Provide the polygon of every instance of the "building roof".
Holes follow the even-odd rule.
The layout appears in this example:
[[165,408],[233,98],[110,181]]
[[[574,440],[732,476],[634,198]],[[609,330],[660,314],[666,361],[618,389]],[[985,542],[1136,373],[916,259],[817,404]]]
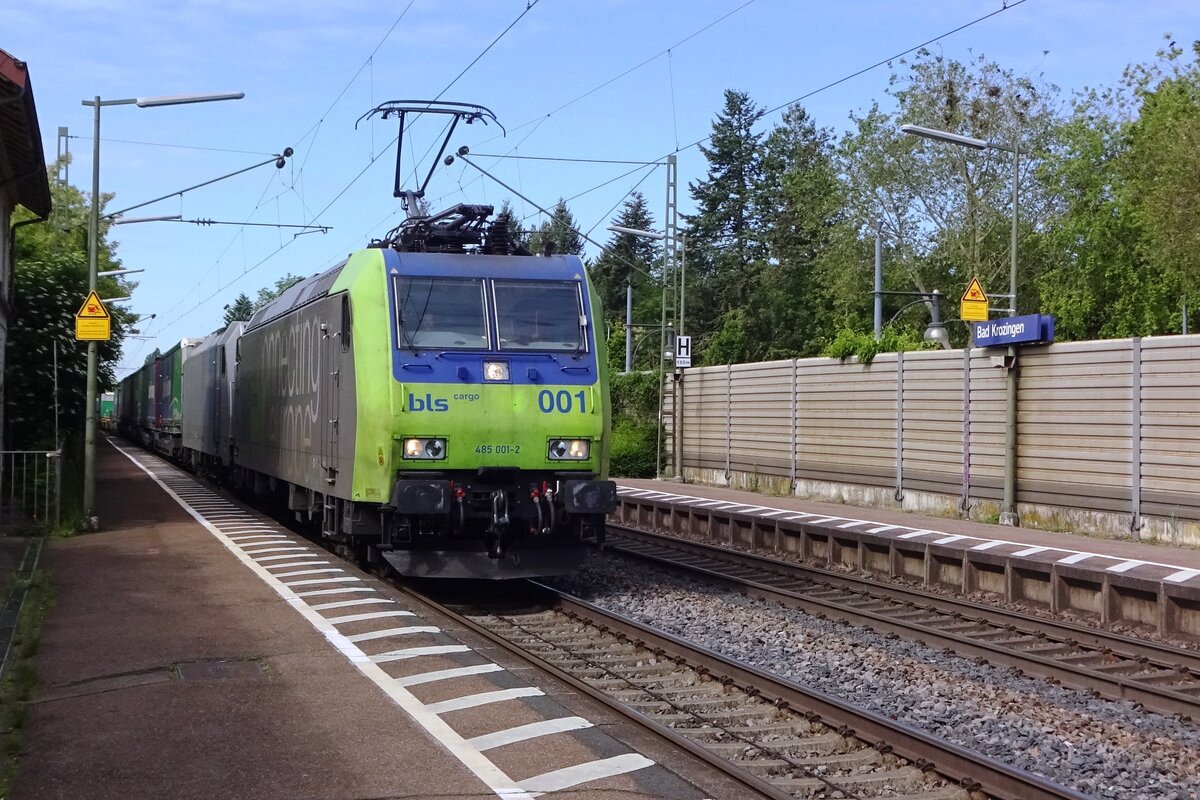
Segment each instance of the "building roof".
[[51,197],[41,137],[27,64],[0,49],[0,191],[12,192],[16,202],[43,218],[51,211]]

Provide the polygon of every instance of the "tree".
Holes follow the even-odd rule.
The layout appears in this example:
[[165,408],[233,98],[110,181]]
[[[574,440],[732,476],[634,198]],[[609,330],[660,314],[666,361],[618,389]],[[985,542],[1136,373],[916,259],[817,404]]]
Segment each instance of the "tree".
[[[1019,176],[1021,241],[1035,234],[1052,214],[1052,200],[1035,178],[1037,167],[1060,120],[1055,107],[1057,88],[1005,70],[982,56],[966,64],[921,49],[903,76],[892,73],[887,92],[895,101],[896,111],[884,111],[877,102],[862,116],[851,116],[856,128],[842,139],[839,150],[842,171],[847,176],[850,208],[860,231],[867,235],[879,222],[887,249],[888,288],[926,292],[936,288],[952,296],[975,275],[995,294],[1009,283],[1011,207],[1011,157],[998,149],[981,151],[906,135],[899,131],[901,123],[913,123],[1021,148],[1023,154]],[[1038,249],[1021,252],[1018,296],[1023,309],[1037,308],[1036,285],[1028,277],[1041,269],[1030,260]]]
[[837,327],[829,301],[824,273],[845,269],[839,240],[852,240],[855,234],[845,212],[845,195],[834,160],[831,132],[818,126],[800,105],[787,108],[779,125],[768,133],[762,149],[762,177],[756,197],[757,215],[768,254],[767,262],[755,273],[749,312],[758,319],[751,324],[751,351],[745,355],[767,359],[817,354]]
[[278,297],[289,288],[305,278],[289,273],[284,276],[276,280],[273,287],[259,289],[258,293],[253,306],[253,310],[257,310]]
[[706,180],[688,184],[698,212],[685,218],[688,226],[688,278],[690,302],[689,331],[702,338],[719,327],[721,318],[730,309],[744,307],[748,298],[748,288],[754,266],[763,262],[767,253],[756,217],[755,195],[761,181],[761,134],[752,130],[764,113],[745,93],[726,89],[723,108],[714,122],[709,144],[699,147],[709,163]]
[[[1153,299],[1160,300],[1159,310],[1171,309],[1172,321],[1178,317],[1179,300],[1194,302],[1200,295],[1200,200],[1200,41],[1192,42],[1192,63],[1183,61],[1183,49],[1172,42],[1158,54],[1159,64],[1127,70],[1125,83],[1140,102],[1138,118],[1127,127],[1128,148],[1121,166],[1129,187],[1126,197],[1144,233],[1142,253],[1155,275],[1161,276],[1161,284]],[[1160,327],[1145,332],[1166,332]]]
[[512,252],[517,253],[528,251],[529,233],[523,229],[510,200],[504,199],[494,221],[498,224],[503,224]]
[[225,306],[224,319],[224,325],[228,325],[235,321],[248,321],[254,313],[255,307],[249,297],[244,293],[240,293],[231,304]]
[[[613,232],[603,251],[589,269],[590,276],[604,305],[605,315],[608,320],[623,324],[625,319],[627,286],[633,286],[634,321],[646,324],[652,320],[656,325],[661,317],[661,288],[659,271],[660,263],[657,251],[661,249],[661,242],[645,237],[627,233]],[[635,190],[626,200],[620,212],[613,222],[615,226],[653,232],[655,224],[644,196]]]
[[[64,437],[83,433],[85,412],[87,345],[74,339],[74,317],[88,292],[87,239],[88,201],[77,188],[51,182],[53,210],[46,223],[21,227],[14,238],[12,303],[4,381],[8,448],[17,449],[53,449],[55,428],[54,363],[57,355],[57,370],[59,429]],[[98,345],[98,390],[105,391],[114,385],[114,371],[124,338],[136,317],[114,304],[107,307],[112,317],[112,339]],[[98,271],[121,268],[107,237],[108,224],[101,225],[98,253]],[[134,286],[116,277],[100,278],[96,287],[101,297],[127,296]],[[14,213],[14,223],[33,217],[20,207]],[[56,163],[47,167],[50,174],[58,172]],[[100,203],[107,203],[112,196],[101,196]]]
[[582,255],[584,248],[584,241],[578,230],[573,216],[569,210],[564,199],[560,199],[552,210],[550,219],[543,222],[530,236],[529,249],[536,254],[542,253],[548,244],[552,246],[554,254],[565,255]]
[[[1060,339],[1106,338],[1167,333],[1179,329],[1181,303],[1196,297],[1200,239],[1195,222],[1200,209],[1200,68],[1182,61],[1182,50],[1172,44],[1158,53],[1158,64],[1129,66],[1117,87],[1087,91],[1076,98],[1072,117],[1058,128],[1056,145],[1040,174],[1048,187],[1061,201],[1044,237],[1051,267],[1041,276],[1042,310],[1057,317],[1056,334]],[[1200,46],[1192,49],[1200,58]]]

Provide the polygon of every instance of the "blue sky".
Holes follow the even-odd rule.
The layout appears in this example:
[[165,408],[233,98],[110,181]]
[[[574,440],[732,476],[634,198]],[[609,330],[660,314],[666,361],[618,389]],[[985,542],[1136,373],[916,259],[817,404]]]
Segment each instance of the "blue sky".
[[[770,109],[1003,7],[1003,0],[847,0],[839,3],[780,0],[539,0],[525,14],[528,0],[390,0],[120,0],[39,0],[5,8],[0,48],[29,63],[47,159],[54,158],[58,126],[70,129],[70,183],[91,190],[92,112],[81,100],[235,91],[246,92],[242,101],[156,108],[110,107],[101,111],[101,191],[117,193],[112,211],[152,199],[261,161],[289,146],[297,151],[283,170],[268,166],[135,212],[237,222],[327,225],[332,230],[293,237],[294,230],[238,225],[200,226],[166,222],[119,226],[112,233],[125,267],[141,269],[131,309],[157,318],[143,323],[144,340],[128,340],[118,377],[139,366],[150,351],[219,328],[224,305],[289,273],[307,276],[332,265],[400,221],[399,201],[392,199],[394,122],[354,122],[375,103],[435,97],[520,15],[520,19],[442,98],[488,106],[505,127],[460,127],[451,146],[468,145],[474,153],[652,162],[707,135],[726,88],[740,89]],[[1192,0],[1029,0],[930,46],[963,61],[981,53],[1007,68],[1060,86],[1064,100],[1082,87],[1114,84],[1127,64],[1151,60],[1167,31],[1188,42],[1200,23],[1200,5]],[[612,211],[638,182],[658,219],[664,202],[663,169],[479,157],[478,162],[545,208],[565,196],[581,228],[603,243]],[[886,100],[886,65],[819,93],[803,102],[818,123],[842,132],[850,113]],[[435,170],[428,195],[437,209],[458,202],[500,203],[510,193],[461,164]],[[703,179],[706,166],[696,147],[678,152],[680,184]],[[411,133],[422,153],[435,140],[436,126],[420,122]],[[536,216],[536,208],[514,199],[519,212]]]

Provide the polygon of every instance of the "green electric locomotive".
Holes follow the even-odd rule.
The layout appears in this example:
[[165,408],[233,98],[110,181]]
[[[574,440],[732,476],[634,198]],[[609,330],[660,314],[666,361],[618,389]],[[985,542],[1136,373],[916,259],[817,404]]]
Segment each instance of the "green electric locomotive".
[[578,257],[511,255],[499,221],[476,235],[476,252],[436,252],[439,233],[455,239],[493,212],[490,207],[458,206],[425,228],[419,250],[390,242],[360,251],[333,269],[295,285],[252,317],[238,341],[232,418],[236,476],[259,493],[277,493],[294,512],[319,524],[323,536],[385,558],[403,575],[453,577],[512,577],[570,572],[581,560],[586,542],[603,538],[605,514],[616,506],[615,485],[607,479],[610,419],[604,343],[593,322],[601,317],[598,300]]

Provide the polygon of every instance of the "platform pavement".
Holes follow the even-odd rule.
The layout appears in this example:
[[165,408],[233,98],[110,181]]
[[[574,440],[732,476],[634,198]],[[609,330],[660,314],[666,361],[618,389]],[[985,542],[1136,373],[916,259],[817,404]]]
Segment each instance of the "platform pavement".
[[[358,800],[362,798],[496,797],[498,793],[453,755],[394,700],[395,696],[419,697],[417,689],[389,691],[363,676],[375,667],[369,646],[348,644],[368,623],[358,622],[323,636],[306,619],[320,614],[294,593],[259,579],[266,571],[226,538],[224,543],[167,493],[165,486],[108,445],[98,447],[98,512],[104,531],[51,542],[42,559],[54,585],[55,604],[45,619],[38,662],[40,686],[31,702],[12,797],[17,800],[139,798],[253,798],[257,800]],[[627,749],[608,734],[619,727],[591,708],[594,729],[559,734],[487,751],[488,763],[529,776],[565,750],[573,758],[608,747],[607,755]],[[567,798],[716,797],[670,770],[662,753],[642,749],[658,760],[651,767],[563,791]],[[556,688],[524,704],[511,701],[433,717],[436,724],[475,726],[471,735],[536,719],[548,706],[578,714],[587,703]],[[356,592],[398,592],[354,569],[353,585]],[[532,675],[510,665],[493,675],[528,681]],[[473,690],[495,687],[492,675],[475,675]],[[486,656],[480,651],[438,656],[446,660]],[[440,700],[455,687],[430,682]],[[385,666],[420,669],[415,658]],[[536,798],[537,792],[515,791],[505,797]],[[333,594],[335,590],[309,591],[303,594]],[[381,602],[359,600],[325,605]]]

